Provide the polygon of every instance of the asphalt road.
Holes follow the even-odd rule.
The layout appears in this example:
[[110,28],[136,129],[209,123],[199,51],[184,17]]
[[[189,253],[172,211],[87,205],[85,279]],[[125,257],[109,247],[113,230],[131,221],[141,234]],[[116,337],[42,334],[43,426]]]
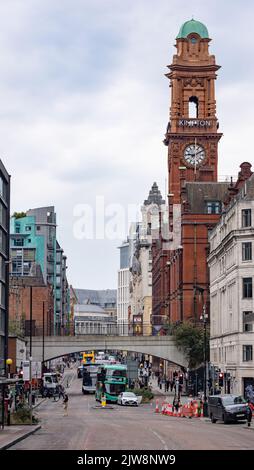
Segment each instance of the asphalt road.
[[37,413],[41,421],[42,429],[9,449],[44,450],[60,450],[64,449],[77,450],[182,450],[227,450],[254,449],[254,427],[248,428],[244,423],[226,425],[219,423],[213,424],[206,419],[199,419],[177,418],[155,414],[155,403],[142,405],[138,407],[123,407],[114,405],[112,409],[95,409],[96,402],[93,395],[83,395],[81,391],[81,379],[76,379],[76,370],[69,370],[67,374],[70,384],[68,391],[69,399],[68,417],[63,416],[62,400],[55,402],[48,399],[37,408]]

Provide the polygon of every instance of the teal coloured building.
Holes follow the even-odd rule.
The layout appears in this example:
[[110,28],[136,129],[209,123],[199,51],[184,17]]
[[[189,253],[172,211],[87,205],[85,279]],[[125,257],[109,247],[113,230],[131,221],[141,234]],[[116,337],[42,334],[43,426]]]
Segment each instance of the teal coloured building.
[[53,206],[45,207],[27,210],[26,214],[16,214],[11,218],[10,229],[10,243],[11,263],[10,272],[12,277],[21,276],[33,276],[36,272],[36,266],[40,266],[45,284],[51,284],[54,294],[54,334],[66,334],[66,326],[68,322],[68,315],[66,303],[67,299],[63,286],[68,286],[66,275],[66,261],[64,264],[62,259],[66,259],[61,248],[56,239],[56,214]]
[[47,281],[45,274],[45,236],[40,234],[39,236],[36,232],[36,220],[35,216],[25,216],[27,217],[18,218],[12,217],[10,223],[10,244],[12,264],[11,265],[11,274],[14,276],[24,276],[33,275],[35,263],[40,265],[45,282]]

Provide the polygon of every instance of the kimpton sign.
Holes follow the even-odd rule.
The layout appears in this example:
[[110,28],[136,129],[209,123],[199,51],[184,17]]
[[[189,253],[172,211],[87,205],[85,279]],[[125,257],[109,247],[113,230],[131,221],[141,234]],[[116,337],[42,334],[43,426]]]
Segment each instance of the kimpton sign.
[[207,127],[211,127],[212,124],[211,121],[207,120],[203,120],[191,119],[180,119],[178,123],[179,125],[179,127],[199,127],[203,128]]

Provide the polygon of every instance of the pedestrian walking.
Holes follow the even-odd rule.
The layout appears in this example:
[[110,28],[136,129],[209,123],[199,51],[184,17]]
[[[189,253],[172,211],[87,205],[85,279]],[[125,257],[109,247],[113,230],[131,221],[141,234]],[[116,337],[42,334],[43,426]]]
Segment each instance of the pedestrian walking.
[[64,394],[63,402],[63,406],[64,412],[63,416],[68,416],[68,401],[69,401],[67,393]]
[[189,418],[191,419],[194,415],[194,406],[192,398],[189,404]]
[[173,413],[175,409],[176,412],[178,412],[179,405],[179,401],[177,397],[175,395],[173,402]]
[[250,400],[248,401],[247,412],[247,422],[249,424],[247,424],[249,428],[251,426],[252,416],[252,404]]
[[65,394],[63,385],[61,383],[59,386],[59,400],[61,397],[64,398],[64,394]]
[[166,381],[166,390],[168,393],[169,390],[170,382],[168,378]]
[[197,411],[198,417],[200,417],[202,412],[203,404],[203,402],[201,398],[198,400],[198,404]]

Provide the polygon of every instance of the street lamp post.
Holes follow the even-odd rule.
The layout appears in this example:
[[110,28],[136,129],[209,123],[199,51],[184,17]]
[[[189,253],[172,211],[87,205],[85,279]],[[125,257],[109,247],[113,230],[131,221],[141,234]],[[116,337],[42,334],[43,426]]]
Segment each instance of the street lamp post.
[[206,306],[204,302],[203,307],[203,311],[201,317],[200,315],[200,320],[204,321],[203,322],[204,332],[204,366],[205,364],[204,371],[204,402],[207,406],[207,353],[206,349],[207,337],[207,323],[208,315],[206,312]]
[[[8,394],[7,403],[7,424],[9,427],[10,423],[10,418],[11,408],[10,393]],[[11,373],[10,369],[13,362],[11,358],[7,358],[6,363],[6,364],[8,367],[8,377],[10,380],[11,374]]]
[[29,400],[30,418],[30,423],[32,424],[32,392],[32,356],[30,356],[29,359],[29,376],[30,380],[29,389]]
[[8,367],[8,377],[9,379],[11,374],[10,369],[13,362],[11,358],[7,358],[6,363]]

